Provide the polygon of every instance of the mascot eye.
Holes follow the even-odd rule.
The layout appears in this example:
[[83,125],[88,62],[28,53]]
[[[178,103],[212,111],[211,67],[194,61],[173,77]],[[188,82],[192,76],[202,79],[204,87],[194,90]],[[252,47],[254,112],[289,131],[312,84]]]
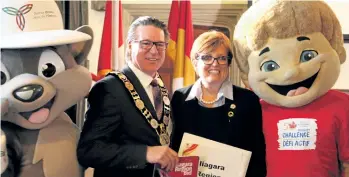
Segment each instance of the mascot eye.
[[44,78],[49,79],[61,72],[65,70],[65,66],[62,60],[59,55],[55,52],[51,50],[46,50],[41,54],[38,68],[38,75]]
[[279,69],[280,67],[276,62],[269,60],[271,61],[267,61],[263,63],[260,69],[260,70],[265,72],[269,72]]
[[6,82],[10,80],[10,76],[8,71],[5,66],[1,63],[1,67],[0,71],[1,77],[1,85],[5,84]]
[[42,68],[42,74],[46,77],[48,78],[53,76],[56,72],[56,68],[53,64],[49,63],[47,63],[43,65]]
[[312,50],[306,50],[302,52],[300,57],[300,61],[302,62],[306,62],[309,61],[317,56],[318,54],[316,51]]

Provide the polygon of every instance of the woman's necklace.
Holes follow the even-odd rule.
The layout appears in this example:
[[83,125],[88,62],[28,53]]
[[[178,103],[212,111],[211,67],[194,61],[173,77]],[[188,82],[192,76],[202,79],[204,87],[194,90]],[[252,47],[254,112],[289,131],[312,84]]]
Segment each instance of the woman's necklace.
[[216,97],[216,99],[212,101],[206,101],[203,99],[203,95],[201,92],[200,97],[200,101],[205,104],[213,104],[219,100],[219,97]]

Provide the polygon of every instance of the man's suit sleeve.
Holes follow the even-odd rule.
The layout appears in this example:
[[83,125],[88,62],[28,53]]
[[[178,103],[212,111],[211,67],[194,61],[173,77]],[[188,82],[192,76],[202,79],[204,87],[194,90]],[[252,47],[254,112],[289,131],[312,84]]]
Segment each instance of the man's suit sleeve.
[[111,93],[117,91],[117,88],[103,80],[102,80],[93,87],[88,98],[89,108],[86,114],[86,119],[79,142],[77,152],[79,162],[83,167],[102,168],[113,168],[136,169],[144,168],[146,161],[146,155],[147,145],[121,145],[117,143],[120,136],[121,126],[122,120],[119,100]]

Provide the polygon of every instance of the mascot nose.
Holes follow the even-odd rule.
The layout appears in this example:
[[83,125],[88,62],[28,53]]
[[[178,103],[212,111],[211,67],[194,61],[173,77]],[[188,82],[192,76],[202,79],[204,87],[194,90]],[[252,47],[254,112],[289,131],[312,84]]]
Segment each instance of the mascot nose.
[[289,69],[291,70],[286,71],[284,75],[286,81],[287,80],[292,79],[292,78],[297,76],[299,73],[298,69],[294,68],[293,69]]
[[34,101],[40,97],[41,96],[42,96],[44,90],[42,86],[40,85],[34,84],[30,84],[32,85],[26,85],[20,88],[16,89],[13,93],[14,97],[19,100],[23,102],[30,102]]

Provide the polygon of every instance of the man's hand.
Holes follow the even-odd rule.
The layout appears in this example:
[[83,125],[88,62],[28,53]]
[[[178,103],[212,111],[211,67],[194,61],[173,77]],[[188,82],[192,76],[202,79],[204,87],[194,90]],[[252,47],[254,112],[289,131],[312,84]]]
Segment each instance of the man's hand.
[[166,169],[168,171],[174,169],[178,162],[179,161],[177,153],[171,149],[167,146],[155,146],[149,147],[148,145],[147,150],[146,159],[149,163],[156,164],[156,163],[160,164],[162,169]]

